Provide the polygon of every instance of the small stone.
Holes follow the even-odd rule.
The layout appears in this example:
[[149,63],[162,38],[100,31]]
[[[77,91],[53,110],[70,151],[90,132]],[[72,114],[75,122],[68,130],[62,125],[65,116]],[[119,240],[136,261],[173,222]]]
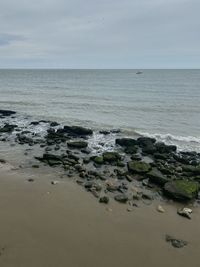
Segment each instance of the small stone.
[[109,202],[109,197],[107,196],[102,196],[104,197],[100,197],[99,202],[101,203],[108,204]]
[[58,184],[60,182],[56,181],[51,181],[51,184],[54,185]]
[[30,182],[34,182],[34,179],[32,178],[30,178],[26,181]]
[[163,213],[165,212],[164,208],[160,205],[158,205],[157,210],[158,212]]
[[170,242],[173,247],[177,248],[181,248],[189,244],[187,243],[189,242],[180,239],[176,239],[173,237],[169,235],[166,235],[166,239],[165,237],[166,242]]
[[188,208],[185,207],[185,208],[180,209],[176,212],[181,216],[186,217],[186,218],[191,219],[192,209]]
[[114,199],[119,202],[124,203],[126,203],[128,200],[128,196],[127,195],[122,193],[122,194],[115,195]]
[[134,210],[130,207],[128,207],[127,210],[128,212],[132,212]]

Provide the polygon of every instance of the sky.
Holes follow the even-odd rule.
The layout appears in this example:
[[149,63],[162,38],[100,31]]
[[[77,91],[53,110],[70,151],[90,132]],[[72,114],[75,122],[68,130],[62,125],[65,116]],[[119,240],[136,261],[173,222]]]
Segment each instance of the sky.
[[99,68],[132,68],[136,69],[155,68],[200,68],[200,0],[33,0],[0,0],[0,68]]

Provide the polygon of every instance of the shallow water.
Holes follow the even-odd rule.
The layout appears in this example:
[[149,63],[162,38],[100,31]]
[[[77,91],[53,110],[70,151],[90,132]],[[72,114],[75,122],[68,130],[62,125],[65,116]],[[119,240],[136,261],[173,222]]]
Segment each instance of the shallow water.
[[53,119],[65,124],[77,124],[91,127],[97,130],[104,128],[108,129],[115,128],[119,128],[123,130],[126,135],[133,135],[137,132],[147,135],[154,136],[160,140],[169,143],[174,143],[182,149],[187,149],[200,151],[200,123],[199,119],[200,107],[199,101],[200,99],[200,70],[143,70],[143,74],[137,75],[135,70],[0,70],[0,108],[16,110],[21,114],[30,116],[30,119],[37,118]]

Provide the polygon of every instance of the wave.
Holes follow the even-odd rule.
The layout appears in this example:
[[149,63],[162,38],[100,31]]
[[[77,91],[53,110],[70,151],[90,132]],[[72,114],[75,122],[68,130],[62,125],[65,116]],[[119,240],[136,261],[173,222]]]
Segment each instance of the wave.
[[178,150],[180,150],[187,151],[185,150],[200,152],[200,137],[192,136],[185,136],[173,135],[169,133],[165,134],[155,133],[154,134],[150,133],[137,131],[137,133],[143,136],[152,137],[156,139],[157,141],[161,141],[167,144],[173,144],[177,146]]

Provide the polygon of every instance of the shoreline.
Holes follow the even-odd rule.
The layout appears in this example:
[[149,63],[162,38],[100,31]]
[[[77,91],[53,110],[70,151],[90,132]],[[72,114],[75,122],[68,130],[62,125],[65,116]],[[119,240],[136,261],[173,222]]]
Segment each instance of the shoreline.
[[[2,221],[0,232],[1,239],[0,246],[0,263],[4,266],[39,266],[43,267],[66,266],[85,267],[96,266],[130,266],[134,263],[138,266],[189,266],[197,266],[200,243],[198,239],[200,212],[199,208],[200,200],[199,187],[200,177],[200,154],[193,152],[179,152],[175,146],[158,142],[152,138],[146,137],[132,138],[116,137],[111,151],[106,149],[93,153],[88,145],[88,139],[94,132],[90,129],[78,126],[61,126],[55,122],[43,122],[47,124],[46,135],[34,134],[13,124],[5,124],[0,127],[1,139],[1,145],[6,153],[5,158],[1,151],[0,160],[0,214]],[[176,212],[185,207],[191,209],[193,213],[185,218]],[[165,242],[168,235],[176,240],[181,247],[174,247],[171,242]],[[102,130],[101,135],[108,136],[113,133]],[[34,127],[42,122],[34,121],[30,123]],[[105,142],[98,145],[104,148]]]

